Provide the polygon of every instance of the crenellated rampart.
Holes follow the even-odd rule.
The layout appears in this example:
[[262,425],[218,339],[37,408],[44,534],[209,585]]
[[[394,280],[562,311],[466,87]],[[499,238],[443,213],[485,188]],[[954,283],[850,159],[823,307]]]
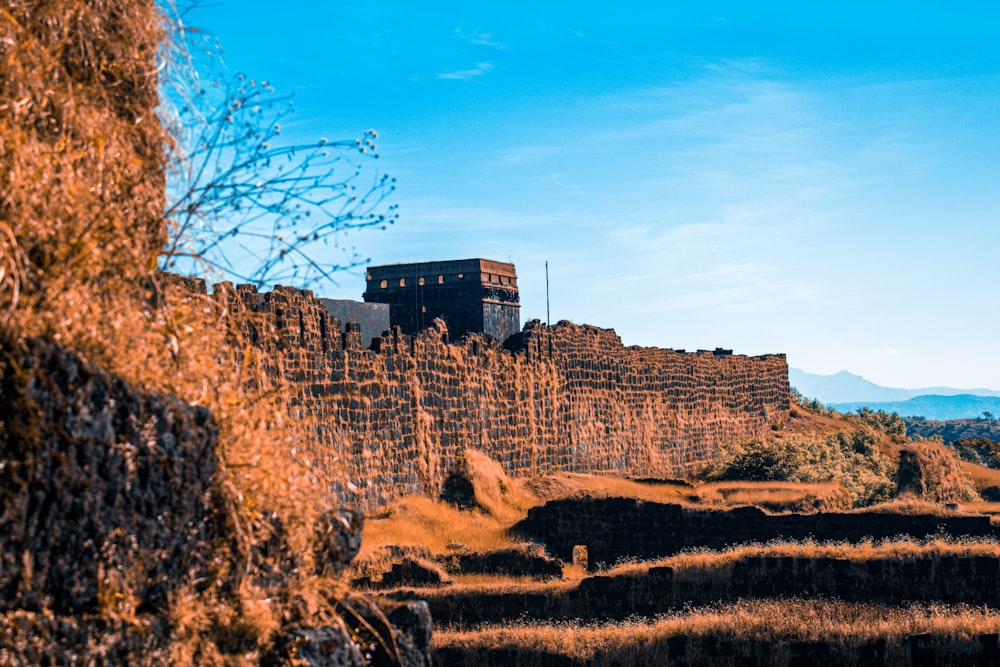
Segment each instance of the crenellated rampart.
[[254,312],[245,328],[266,374],[291,388],[290,417],[303,421],[314,437],[309,454],[319,471],[330,470],[330,484],[345,500],[372,508],[408,492],[437,493],[459,450],[479,449],[502,463],[510,474],[525,475],[556,470],[647,477],[676,477],[711,460],[720,441],[757,435],[789,408],[787,366],[784,355],[745,357],[723,351],[690,353],[665,349],[624,347],[614,331],[564,322],[550,327],[533,320],[504,347],[476,334],[452,343],[441,321],[417,336],[405,335],[395,328],[366,348],[355,326],[342,327],[310,292],[282,287],[260,294],[252,286],[218,285],[216,295],[228,295]]

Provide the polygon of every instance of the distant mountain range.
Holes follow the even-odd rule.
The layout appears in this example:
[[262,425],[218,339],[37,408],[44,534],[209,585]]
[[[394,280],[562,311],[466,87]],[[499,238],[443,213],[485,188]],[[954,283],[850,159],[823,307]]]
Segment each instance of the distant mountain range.
[[947,387],[932,387],[916,389],[891,388],[875,384],[858,375],[844,371],[831,375],[812,374],[798,369],[789,368],[789,382],[805,397],[818,400],[827,406],[842,412],[851,412],[865,406],[873,410],[896,412],[902,416],[922,416],[928,419],[941,420],[976,418],[988,411],[1000,417],[1000,391],[988,389],[959,389]]

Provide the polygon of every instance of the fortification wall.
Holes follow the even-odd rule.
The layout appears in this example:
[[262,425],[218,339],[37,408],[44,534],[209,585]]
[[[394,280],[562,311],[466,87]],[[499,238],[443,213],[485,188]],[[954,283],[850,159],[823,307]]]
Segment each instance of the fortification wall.
[[562,322],[552,328],[533,321],[503,349],[473,334],[454,345],[440,321],[423,333],[408,337],[397,329],[378,339],[374,350],[363,349],[359,332],[349,324],[345,333],[311,292],[282,287],[260,294],[253,287],[221,285],[216,293],[255,311],[245,330],[267,375],[292,387],[290,415],[304,423],[316,439],[306,445],[317,469],[330,471],[330,483],[345,500],[373,508],[409,491],[436,494],[460,450],[479,449],[502,463],[510,474],[524,475],[557,470],[649,477],[675,477],[710,460],[722,440],[755,436],[788,408],[787,364],[782,354],[753,357],[703,352],[693,354],[652,348],[625,348],[614,331]]

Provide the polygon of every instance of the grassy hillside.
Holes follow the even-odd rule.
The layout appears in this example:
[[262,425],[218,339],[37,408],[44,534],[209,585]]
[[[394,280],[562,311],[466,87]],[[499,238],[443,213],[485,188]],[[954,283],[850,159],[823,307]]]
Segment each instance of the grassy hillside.
[[906,419],[907,434],[912,438],[939,439],[947,444],[961,438],[972,439],[981,437],[1000,442],[1000,420],[994,419],[986,419],[981,417],[972,419],[938,420],[914,418]]

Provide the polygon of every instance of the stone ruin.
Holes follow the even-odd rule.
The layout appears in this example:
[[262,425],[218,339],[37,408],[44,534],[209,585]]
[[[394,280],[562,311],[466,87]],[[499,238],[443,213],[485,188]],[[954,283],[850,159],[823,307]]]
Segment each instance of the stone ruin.
[[784,355],[742,356],[723,349],[693,352],[625,346],[613,330],[562,322],[550,327],[533,320],[503,343],[490,334],[470,333],[457,340],[441,318],[413,336],[394,326],[367,346],[357,325],[338,322],[310,291],[280,286],[264,294],[252,286],[221,284],[214,292],[234,313],[251,311],[245,326],[266,374],[291,389],[289,413],[315,435],[306,443],[307,457],[344,501],[372,509],[406,493],[438,494],[460,451],[476,448],[500,462],[509,474],[524,476],[556,470],[647,478],[677,478],[711,462],[721,441],[756,437],[789,410],[788,371]]

